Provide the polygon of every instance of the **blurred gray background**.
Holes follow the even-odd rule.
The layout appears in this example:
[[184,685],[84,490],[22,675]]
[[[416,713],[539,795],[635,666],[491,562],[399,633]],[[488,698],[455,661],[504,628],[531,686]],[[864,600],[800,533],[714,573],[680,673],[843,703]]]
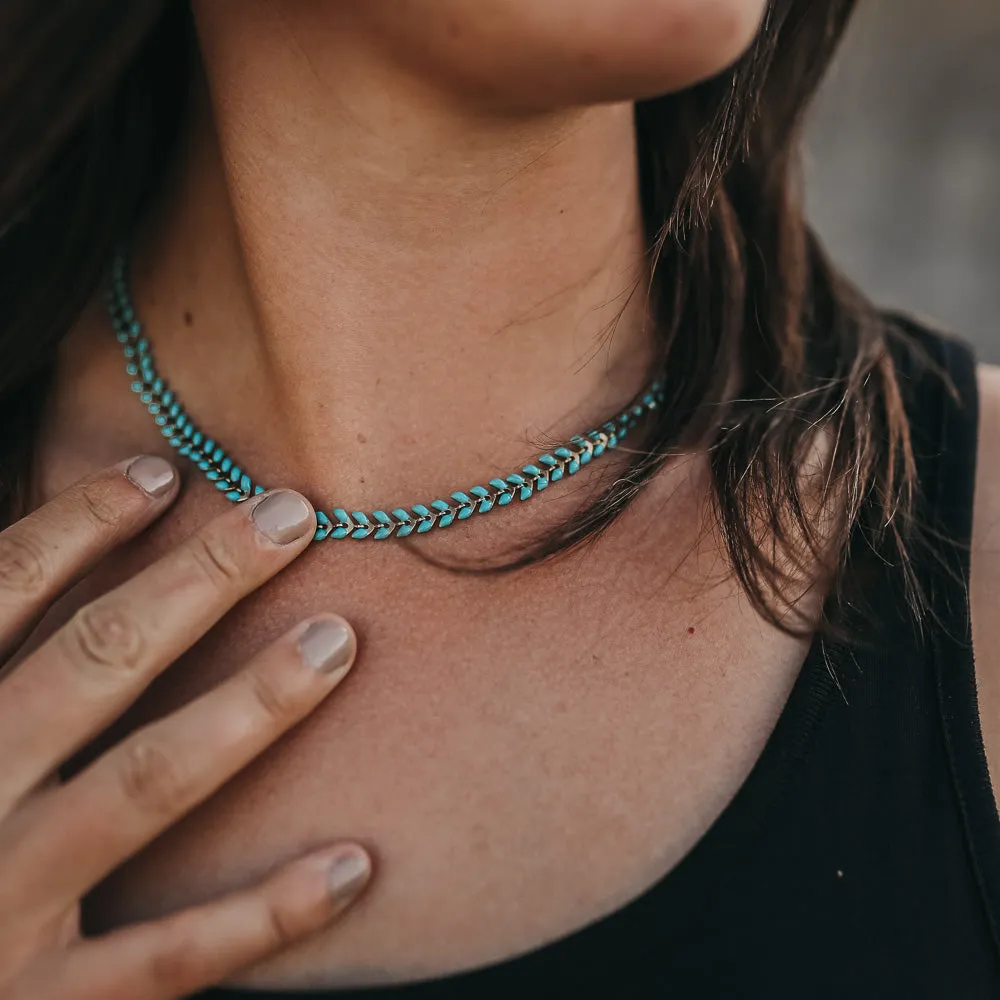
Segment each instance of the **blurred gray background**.
[[878,302],[919,313],[972,341],[983,359],[1000,363],[1000,0],[859,0],[859,9],[843,47],[816,104],[807,139],[807,195],[811,217],[836,261]]

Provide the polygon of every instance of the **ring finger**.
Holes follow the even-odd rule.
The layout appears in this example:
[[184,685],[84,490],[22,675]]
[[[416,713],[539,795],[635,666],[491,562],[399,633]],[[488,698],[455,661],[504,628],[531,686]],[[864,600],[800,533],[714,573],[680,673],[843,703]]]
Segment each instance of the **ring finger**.
[[28,899],[46,899],[57,907],[81,896],[105,875],[207,797],[305,715],[341,681],[353,662],[357,642],[349,625],[334,615],[303,623],[254,659],[247,668],[174,714],[136,732],[65,785],[32,802],[15,816],[8,856],[10,870],[18,873],[16,894]]

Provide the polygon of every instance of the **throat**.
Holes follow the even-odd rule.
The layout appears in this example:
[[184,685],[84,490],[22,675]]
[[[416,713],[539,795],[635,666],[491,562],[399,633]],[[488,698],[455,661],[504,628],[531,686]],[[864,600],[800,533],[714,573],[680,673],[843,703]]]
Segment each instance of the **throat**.
[[[631,105],[621,104],[512,119],[439,106],[414,88],[391,89],[385,76],[352,80],[352,107],[345,107],[329,81],[318,80],[259,13],[215,35],[210,16],[203,19],[205,63],[192,97],[190,124],[168,186],[134,242],[133,294],[163,373],[199,424],[264,481],[295,486],[320,499],[342,497],[357,510],[416,501],[522,466],[550,444],[611,419],[648,381],[652,351],[647,312],[647,254],[639,197]],[[128,392],[121,377],[109,391]]]

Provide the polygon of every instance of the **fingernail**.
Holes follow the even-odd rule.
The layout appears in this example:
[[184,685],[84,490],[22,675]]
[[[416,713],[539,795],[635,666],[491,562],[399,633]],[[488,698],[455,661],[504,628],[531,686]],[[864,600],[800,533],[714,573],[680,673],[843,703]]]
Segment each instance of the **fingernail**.
[[252,519],[257,528],[271,541],[280,545],[287,544],[315,531],[315,524],[312,509],[300,495],[291,491],[283,490],[267,495],[255,505],[252,511]]
[[135,458],[126,466],[125,475],[132,483],[149,496],[155,498],[163,496],[170,491],[176,479],[177,474],[173,465],[164,459],[154,455],[148,455]]
[[337,904],[351,901],[364,887],[371,877],[371,864],[367,855],[358,849],[351,849],[337,856],[330,865],[327,872],[327,885],[331,896]]
[[342,619],[332,617],[311,622],[299,638],[298,646],[301,657],[307,665],[320,672],[330,674],[343,670],[351,664],[355,656],[356,644],[355,634],[349,624]]

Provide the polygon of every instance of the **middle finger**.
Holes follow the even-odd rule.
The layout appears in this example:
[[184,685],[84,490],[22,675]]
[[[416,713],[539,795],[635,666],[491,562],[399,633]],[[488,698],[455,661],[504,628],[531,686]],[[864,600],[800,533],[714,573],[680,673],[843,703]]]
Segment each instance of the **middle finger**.
[[292,491],[276,491],[225,513],[171,552],[127,582],[78,611],[71,621],[25,660],[0,688],[0,816],[118,716],[161,671],[192,645],[238,601],[265,582],[304,549],[315,529],[314,511],[305,499]]

